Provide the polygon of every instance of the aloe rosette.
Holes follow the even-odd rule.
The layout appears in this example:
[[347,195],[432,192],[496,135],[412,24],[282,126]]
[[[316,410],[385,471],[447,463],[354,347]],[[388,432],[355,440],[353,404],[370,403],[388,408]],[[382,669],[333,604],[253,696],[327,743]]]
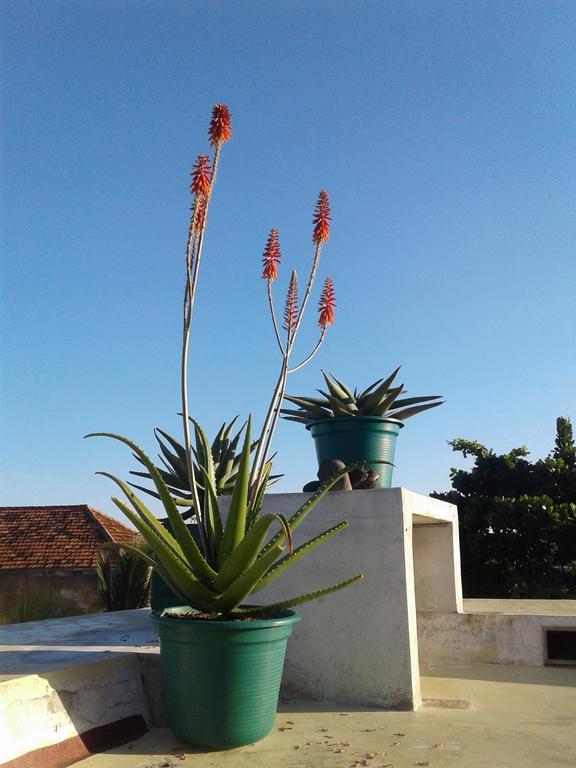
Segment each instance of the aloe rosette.
[[[321,544],[348,527],[348,521],[343,521],[294,549],[293,533],[342,475],[365,462],[356,462],[336,473],[326,482],[288,519],[281,515],[262,512],[263,488],[253,502],[249,502],[250,452],[250,422],[249,418],[227,517],[225,521],[219,508],[213,462],[208,460],[206,469],[200,465],[205,488],[203,515],[207,535],[208,555],[203,554],[191,535],[164,480],[152,461],[140,447],[126,437],[111,433],[91,433],[85,437],[101,436],[114,439],[127,445],[147,469],[169,519],[173,533],[168,532],[125,482],[107,472],[99,473],[113,480],[122,491],[126,500],[115,497],[111,500],[143,536],[151,554],[123,545],[153,565],[172,590],[193,610],[214,618],[234,618],[272,614],[335,592],[362,580],[361,573],[339,583],[264,606],[242,607],[246,600],[280,576],[283,572]],[[202,430],[197,426],[200,437],[207,449],[210,445]],[[275,524],[280,529],[267,540]]]
[[[232,494],[237,476],[240,460],[239,445],[246,423],[233,434],[232,431],[237,418],[222,425],[211,444],[207,449],[205,437],[196,421],[190,418],[195,430],[194,465],[194,472],[200,496],[205,492],[201,467],[207,470],[210,457],[214,467],[214,488],[217,496]],[[179,441],[160,428],[156,428],[155,434],[160,450],[158,457],[163,466],[156,467],[179,507],[192,507],[194,502],[187,469],[186,448]],[[131,487],[160,499],[157,490],[130,482]],[[130,471],[131,475],[151,480],[149,471]],[[268,475],[266,487],[273,485],[281,475]],[[251,452],[255,450],[258,441],[252,441]],[[143,465],[139,456],[134,457]]]
[[311,397],[284,395],[284,399],[298,406],[298,410],[285,408],[280,412],[286,420],[307,424],[312,421],[347,416],[375,416],[402,421],[415,415],[443,404],[442,396],[420,396],[404,398],[399,397],[406,392],[403,384],[392,386],[400,369],[398,366],[386,379],[379,379],[361,392],[356,389],[352,390],[333,375],[322,372],[328,390],[317,389],[321,397]]

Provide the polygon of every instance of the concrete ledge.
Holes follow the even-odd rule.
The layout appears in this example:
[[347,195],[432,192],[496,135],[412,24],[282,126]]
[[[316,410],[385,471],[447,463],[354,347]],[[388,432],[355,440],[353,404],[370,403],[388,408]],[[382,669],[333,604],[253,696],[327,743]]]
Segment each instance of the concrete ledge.
[[576,630],[576,601],[486,600],[464,600],[464,614],[418,612],[418,639],[421,660],[428,662],[469,664],[474,663],[509,664],[543,666],[545,662],[545,629],[570,628]]

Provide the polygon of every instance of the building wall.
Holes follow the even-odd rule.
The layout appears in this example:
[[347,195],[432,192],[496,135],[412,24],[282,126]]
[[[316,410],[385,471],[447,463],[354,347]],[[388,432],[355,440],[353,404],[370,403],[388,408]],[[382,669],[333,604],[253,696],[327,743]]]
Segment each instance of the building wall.
[[12,610],[27,597],[34,594],[39,594],[43,596],[53,598],[67,607],[74,613],[88,613],[102,610],[102,600],[98,591],[96,575],[93,569],[23,569],[19,570],[0,570],[0,620],[7,610]]

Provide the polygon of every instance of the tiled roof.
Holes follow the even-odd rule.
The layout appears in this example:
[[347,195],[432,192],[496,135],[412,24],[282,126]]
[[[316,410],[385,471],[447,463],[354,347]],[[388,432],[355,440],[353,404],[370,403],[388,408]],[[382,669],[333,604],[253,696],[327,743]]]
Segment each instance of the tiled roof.
[[137,533],[116,520],[85,505],[18,507],[0,507],[0,569],[88,568],[93,566],[98,553],[106,542],[129,543],[137,537]]

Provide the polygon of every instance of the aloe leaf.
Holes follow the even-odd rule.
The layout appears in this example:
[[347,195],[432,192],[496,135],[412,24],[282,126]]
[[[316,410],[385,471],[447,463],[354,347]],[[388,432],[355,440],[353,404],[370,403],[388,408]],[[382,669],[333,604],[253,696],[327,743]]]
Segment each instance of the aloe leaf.
[[399,399],[394,402],[394,408],[406,407],[434,400],[440,400],[442,396],[420,396],[418,397],[412,397]]
[[397,396],[403,392],[403,385],[391,388],[388,383],[388,379],[387,379],[368,396],[360,408],[360,413],[363,415],[369,415],[373,413],[376,408],[380,406],[383,400],[393,395],[392,399],[396,399]]
[[121,500],[113,497],[113,502],[139,531],[158,559],[160,563],[170,575],[181,592],[207,605],[216,600],[217,596],[197,580],[191,568],[187,563],[170,544],[170,534],[158,524],[154,527],[149,520],[144,519],[134,512]]
[[221,566],[244,537],[246,524],[250,468],[250,448],[251,420],[249,417],[237,477],[232,495],[227,518],[218,552],[218,565]]
[[[162,469],[163,468],[157,467],[158,471],[164,481],[168,486],[177,488],[181,491],[189,491],[188,484],[183,483],[177,476]],[[129,474],[134,476],[151,479],[149,472],[139,472],[132,470],[130,470]]]
[[160,444],[160,440],[157,435],[159,434],[171,445],[182,462],[186,463],[186,454],[185,447],[174,438],[166,432],[159,428],[155,428],[154,432],[157,440]]
[[218,544],[222,536],[222,524],[217,497],[215,485],[210,480],[204,467],[200,466],[199,468],[205,480],[204,509],[204,517],[207,522],[209,521],[210,528],[212,532],[209,543],[211,547],[211,555],[215,561],[217,554]]
[[[254,564],[266,537],[273,524],[278,521],[279,517],[272,513],[267,513],[258,519],[240,543],[222,566],[214,582],[214,586],[218,591],[223,592],[250,567]],[[287,540],[291,540],[289,529],[285,530],[287,526],[285,519],[281,521]]]
[[[137,484],[129,482],[129,485],[134,488],[145,493],[150,495],[157,499],[161,499],[160,498],[159,494],[155,491],[151,489],[146,488]],[[146,477],[150,477],[147,474]],[[133,474],[138,474],[136,473],[130,473]]]
[[400,369],[400,366],[394,370],[390,376],[383,381],[375,388],[373,392],[366,397],[364,397],[364,393],[360,396],[359,401],[363,401],[360,407],[361,414],[368,413],[379,404],[386,395],[398,373]]
[[349,525],[348,521],[344,521],[320,534],[294,550],[292,554],[284,557],[274,564],[271,568],[259,582],[254,592],[258,591],[266,586],[284,572],[288,568],[318,546],[328,540],[341,531],[346,529]]
[[224,422],[220,428],[213,441],[212,446],[213,449],[218,448],[222,440],[226,426],[226,422]]
[[192,418],[196,433],[196,438],[202,450],[204,461],[200,462],[200,465],[206,469],[207,477],[212,485],[215,486],[216,484],[214,469],[214,465],[211,448],[206,435],[198,423]]
[[398,412],[391,413],[389,417],[400,420],[404,420],[418,413],[425,411],[443,404],[444,400],[439,402],[431,403],[410,408],[405,409]]
[[[160,577],[164,580],[167,585],[176,595],[182,599],[183,604],[187,604],[189,597],[180,591],[174,581],[164,567],[155,559],[138,547],[127,544],[122,544],[121,548],[140,558],[150,565]],[[207,602],[206,607],[210,606]]]
[[127,438],[114,433],[90,433],[87,437],[103,436],[111,438],[123,443],[129,447],[141,458],[155,485],[175,535],[195,574],[203,580],[211,580],[216,576],[216,572],[207,563],[187,528],[167,487],[159,472],[151,460],[139,446]]
[[262,507],[266,490],[268,484],[270,473],[272,466],[272,462],[271,460],[266,463],[262,479],[256,493],[248,514],[247,527],[249,529],[251,528],[258,516]]
[[[228,424],[223,436],[223,440],[229,440],[232,429],[234,425],[238,418],[238,414]],[[246,422],[245,422],[241,429],[240,428],[239,434],[242,432],[245,426]]]
[[334,381],[332,380],[331,376],[322,371],[322,374],[331,395],[338,400],[341,401],[352,400],[352,394],[347,392]]
[[287,421],[290,421],[304,424],[308,424],[309,422],[314,420],[314,418],[308,417],[283,416],[282,418]]
[[126,483],[111,473],[102,471],[95,474],[106,477],[112,480],[123,492],[139,517],[160,536],[165,539],[167,544],[184,560],[185,558],[184,553],[178,541],[172,535],[157,519],[138,497],[137,497]]
[[329,375],[331,378],[345,394],[347,398],[348,398],[354,402],[356,398],[355,394],[340,380],[333,374],[331,372]]
[[381,378],[380,378],[364,390],[359,394],[355,394],[355,395],[357,399],[364,398],[371,393],[372,390],[381,383],[385,379]]
[[217,601],[213,604],[213,609],[222,612],[227,612],[232,610],[236,607],[251,594],[255,586],[263,575],[283,551],[283,547],[279,546],[274,546],[263,556],[255,561],[252,566],[245,571],[228,587]]
[[399,394],[400,394],[404,391],[401,387],[397,387],[389,390],[389,394],[385,397],[383,401],[372,410],[372,415],[380,416],[384,416],[388,414],[389,410],[394,407],[394,404]]
[[352,578],[332,586],[285,600],[280,602],[265,606],[246,609],[246,611],[242,611],[242,615],[248,617],[255,617],[262,614],[266,614],[290,608],[294,606],[320,598],[350,586],[362,580],[364,575],[360,574]]
[[178,467],[182,466],[182,463],[179,458],[178,455],[169,450],[162,440],[156,436],[160,450],[162,455],[160,458],[164,458],[168,466],[168,468],[175,472]]
[[321,407],[327,407],[329,404],[325,398],[300,397],[287,395],[284,395],[284,399],[289,401],[298,406],[303,408],[307,408],[310,406]]
[[329,400],[333,411],[336,416],[340,416],[353,415],[357,412],[357,407],[351,403],[349,404],[330,395]]
[[290,416],[305,416],[308,420],[313,419],[326,417],[330,417],[331,415],[329,412],[318,409],[312,409],[312,408],[306,411],[302,410],[286,409],[281,409],[281,413]]
[[[362,460],[350,464],[335,473],[326,480],[320,487],[297,511],[288,521],[291,531],[294,532],[316,505],[329,491],[337,481],[350,471],[358,467],[364,466],[369,462]],[[268,548],[277,544],[282,534],[276,534],[264,548],[260,554],[264,554]],[[391,462],[385,461],[371,461],[370,464],[380,463],[385,464],[391,464]]]

